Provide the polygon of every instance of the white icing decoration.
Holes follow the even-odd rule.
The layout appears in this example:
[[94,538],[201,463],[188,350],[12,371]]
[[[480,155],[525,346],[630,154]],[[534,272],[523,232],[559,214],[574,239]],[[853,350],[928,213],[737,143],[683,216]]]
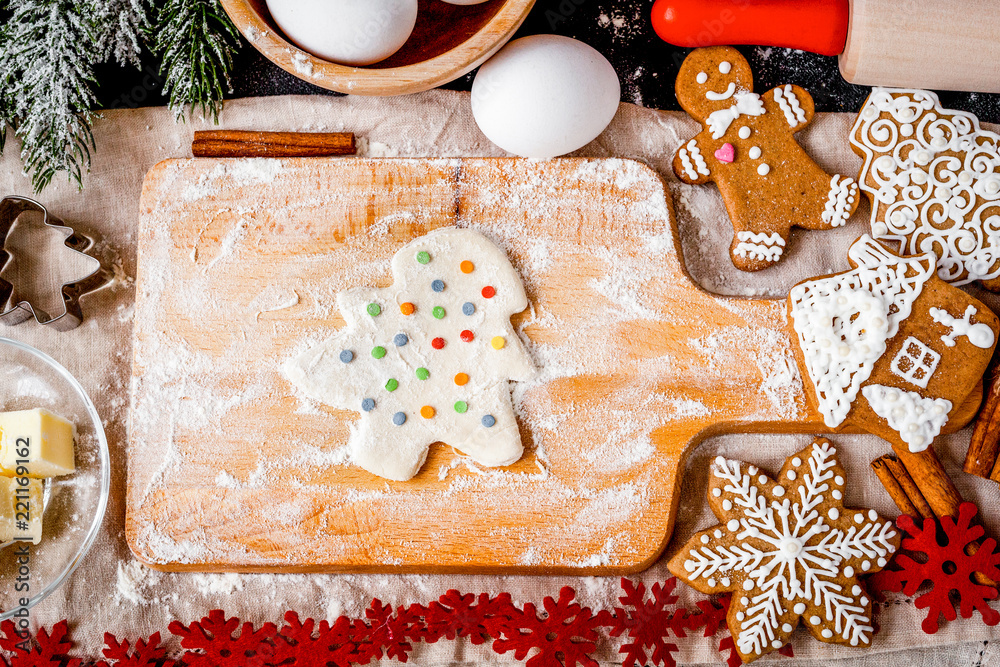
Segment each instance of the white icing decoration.
[[719,64],[719,71],[723,74],[729,74],[732,67],[731,63],[727,61],[724,61]]
[[[938,257],[938,276],[959,286],[978,279],[990,280],[1000,277],[1000,135],[981,129],[977,118],[970,113],[944,109],[936,95],[928,91],[874,88],[852,131],[851,142],[863,154],[864,162],[859,180],[861,188],[873,197],[871,226],[878,238],[899,242],[905,255],[933,251]],[[909,125],[909,134],[898,128]]]
[[760,158],[762,153],[761,149],[757,146],[752,146],[748,152],[748,156],[752,159],[756,159]]
[[910,336],[904,342],[901,348],[892,361],[890,369],[897,376],[921,388],[926,388],[939,363],[941,355],[914,337]]
[[767,164],[760,164],[757,169],[758,174],[762,176],[766,176],[770,171],[770,166]]
[[972,324],[971,320],[977,313],[977,309],[970,304],[965,311],[963,319],[957,319],[942,309],[933,308],[929,311],[934,321],[952,329],[950,333],[940,338],[949,347],[955,347],[957,337],[966,336],[972,345],[984,349],[992,347],[995,341],[995,335],[992,329],[985,323]]
[[844,226],[850,214],[850,210],[858,191],[857,185],[853,179],[834,174],[832,178],[827,202],[822,217],[823,221],[833,227]]
[[739,138],[743,139],[747,139],[751,136],[752,132],[751,128],[747,126],[740,127],[738,134]]
[[685,174],[691,180],[698,180],[698,174],[693,165],[690,159],[688,152],[686,148],[681,148],[678,153],[682,163],[682,167]]
[[[522,444],[511,401],[510,381],[525,381],[535,377],[536,370],[509,319],[529,306],[521,280],[504,251],[477,231],[452,227],[436,230],[403,246],[392,259],[393,284],[385,288],[358,287],[338,293],[337,303],[346,325],[323,342],[286,363],[282,370],[287,378],[308,397],[334,408],[359,411],[362,416],[348,438],[352,462],[376,475],[395,480],[408,480],[421,469],[431,444],[442,440],[486,467],[508,466],[522,457]],[[448,366],[435,362],[430,341],[439,335],[456,342],[458,331],[467,328],[488,332],[471,343],[452,343],[448,348]],[[450,368],[468,369],[469,381],[464,387],[455,386]],[[484,283],[496,287],[496,295],[488,301],[479,295]],[[503,336],[508,344],[500,351],[490,347],[491,336]],[[418,308],[412,316],[403,315],[398,304],[411,301]],[[461,313],[464,302],[476,302],[475,316],[467,317]],[[462,415],[451,408],[458,399],[468,401],[468,411]],[[424,419],[419,412],[425,404],[437,409],[433,419]],[[477,268],[469,275],[458,269],[463,260],[471,260]],[[415,257],[420,250],[430,253],[431,263],[422,266]],[[373,318],[365,310],[371,302],[381,305],[381,313]],[[342,350],[354,351],[354,361],[345,364],[339,357]],[[377,360],[370,355],[376,345],[385,349],[387,355]],[[426,380],[416,379],[416,368],[425,367],[431,372]],[[433,306],[443,307],[447,316],[437,320],[431,313]],[[397,411],[406,415],[406,422],[398,427],[392,420]],[[431,284],[437,279],[445,282],[445,291],[435,293]],[[492,428],[484,427],[480,419],[489,414],[496,420]],[[393,337],[401,333],[408,337],[406,344],[396,347]],[[385,387],[390,377],[398,380],[398,388],[390,393]],[[375,409],[363,411],[362,400],[374,398]]]
[[791,314],[808,373],[815,387],[819,410],[826,425],[832,428],[840,425],[847,416],[861,386],[870,376],[876,361],[884,354],[887,341],[896,335],[900,322],[909,317],[913,303],[919,295],[926,280],[933,274],[934,255],[902,259],[891,254],[865,234],[851,246],[849,255],[858,268],[852,271],[796,285],[791,291]]
[[713,492],[713,496],[717,497],[721,496],[721,490],[719,489],[714,489]]
[[708,76],[706,72],[701,72],[697,75],[696,80],[698,84],[704,84],[708,81]]
[[806,122],[807,117],[799,102],[791,84],[782,87],[778,87],[774,89],[774,98],[778,103],[785,116],[787,122],[790,127],[794,128],[801,124]]
[[690,152],[698,173],[705,176],[710,175],[710,172],[698,146],[695,140],[691,139],[686,146]]
[[867,642],[872,631],[871,622],[851,584],[839,584],[848,562],[889,556],[896,550],[890,540],[896,536],[892,523],[877,519],[868,521],[860,514],[863,525],[847,527],[842,517],[828,520],[818,512],[838,468],[835,448],[820,440],[812,445],[805,463],[795,466],[799,481],[789,483],[784,500],[769,500],[766,485],[735,461],[716,461],[711,470],[713,488],[723,488],[724,497],[732,498],[738,518],[730,518],[726,525],[741,542],[734,544],[715,543],[690,549],[687,555],[694,568],[687,568],[689,580],[710,579],[722,574],[742,573],[741,589],[754,592],[741,598],[736,613],[746,613],[735,640],[742,654],[759,655],[776,640],[787,641],[785,603],[792,605],[792,612],[801,616],[809,607],[826,612],[825,620],[816,615],[809,619],[814,625],[826,621],[849,643]]
[[726,100],[732,97],[736,90],[736,86],[735,82],[730,82],[725,92],[720,93],[710,90],[705,93],[706,98],[712,101],[721,101]]
[[785,241],[779,234],[775,233],[768,235],[761,233],[757,234],[749,231],[742,231],[737,234],[738,243],[733,253],[740,257],[772,262],[777,262],[784,253]]
[[735,94],[735,104],[728,108],[715,111],[709,115],[706,120],[713,139],[719,139],[725,134],[732,122],[742,115],[749,116],[762,116],[765,112],[764,106],[758,94],[750,92],[740,92]]
[[793,481],[795,480],[797,476],[794,470],[791,470],[787,471],[786,476],[789,480]]
[[926,450],[948,420],[949,414],[953,407],[951,402],[945,399],[925,398],[915,392],[906,392],[893,388],[880,385],[868,385],[861,390],[871,409],[880,417],[886,420],[891,428],[899,433],[902,441],[907,444],[910,451],[915,453]]

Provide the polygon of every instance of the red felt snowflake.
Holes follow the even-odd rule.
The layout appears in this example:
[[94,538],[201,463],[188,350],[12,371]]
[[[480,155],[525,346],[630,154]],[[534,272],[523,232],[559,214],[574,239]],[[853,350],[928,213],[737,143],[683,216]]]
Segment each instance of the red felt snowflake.
[[984,535],[983,527],[970,525],[977,512],[976,506],[970,502],[960,505],[958,518],[946,517],[939,521],[945,543],[938,543],[938,524],[931,520],[924,520],[919,528],[910,516],[902,515],[897,520],[897,525],[908,537],[902,541],[902,549],[926,554],[926,562],[920,562],[903,553],[897,553],[894,562],[898,569],[880,571],[869,579],[870,589],[877,595],[883,591],[900,592],[913,597],[926,581],[931,581],[932,589],[916,598],[915,605],[918,609],[929,609],[921,626],[925,633],[932,634],[938,630],[940,615],[949,620],[956,620],[956,612],[950,596],[953,591],[959,598],[962,618],[970,618],[976,609],[980,612],[984,623],[991,626],[1000,622],[1000,614],[986,603],[997,598],[996,588],[979,584],[973,580],[973,573],[978,572],[993,580],[1000,580],[1000,554],[996,553],[996,541],[991,538],[984,540],[973,556],[966,553],[966,546]]
[[379,660],[384,655],[405,662],[413,648],[410,641],[420,641],[424,631],[422,616],[422,607],[411,608],[399,607],[395,612],[390,605],[383,605],[380,600],[374,599],[365,614],[369,622],[367,636],[357,647],[359,664],[366,664],[372,660]]
[[79,667],[82,661],[78,658],[70,658],[66,655],[72,647],[72,643],[68,638],[68,624],[65,619],[53,626],[50,633],[43,628],[33,638],[18,635],[15,624],[11,621],[7,620],[0,623],[0,647],[12,654],[10,665],[14,667]]
[[[199,622],[194,622],[188,627],[176,621],[169,623],[169,631],[181,638],[181,646],[187,650],[182,658],[187,667],[263,667],[270,662],[275,652],[273,640],[278,632],[274,623],[266,623],[257,631],[250,622],[243,623],[241,628],[239,618],[226,618],[223,610],[213,610]],[[239,628],[239,635],[232,634]]]
[[[160,667],[174,667],[175,661],[166,658],[166,648],[160,645],[161,637],[159,632],[152,634],[147,640],[138,639],[132,646],[127,639],[119,642],[117,638],[109,632],[104,634],[105,646],[103,653],[104,657],[115,661],[115,667],[149,667],[153,665]],[[102,661],[99,665],[106,665]]]
[[466,638],[475,646],[499,637],[499,631],[503,625],[516,611],[509,595],[505,593],[492,599],[486,592],[477,596],[473,594],[463,594],[456,590],[450,590],[423,610],[425,629],[424,642],[433,643],[443,637],[447,639]]
[[492,649],[501,654],[513,650],[516,659],[523,660],[534,648],[539,651],[526,661],[526,667],[550,667],[554,665],[596,667],[598,663],[589,655],[596,650],[597,629],[603,623],[591,610],[573,602],[576,593],[571,587],[562,587],[558,601],[548,596],[542,601],[546,615],[540,618],[533,603],[525,604],[523,611],[514,607],[510,616],[502,624],[500,631],[501,637],[494,641]]
[[[634,641],[623,643],[618,652],[625,655],[623,667],[651,664],[673,667],[676,663],[672,654],[678,650],[677,644],[667,642],[671,629],[677,637],[684,637],[684,627],[692,627],[684,610],[680,615],[673,607],[678,598],[672,592],[677,584],[674,577],[661,584],[655,582],[651,589],[651,598],[647,600],[645,585],[640,581],[637,585],[624,577],[620,582],[624,595],[618,598],[623,607],[614,609],[610,626],[611,637],[618,637],[627,632],[628,637]],[[651,659],[647,660],[647,648],[653,648]]]
[[354,637],[367,636],[368,626],[359,620],[352,620],[341,615],[332,625],[326,621],[322,621],[317,625],[313,619],[307,619],[303,624],[294,610],[285,613],[285,625],[280,629],[279,637],[271,663],[276,665],[288,663],[297,667],[348,667],[352,662],[361,663]]

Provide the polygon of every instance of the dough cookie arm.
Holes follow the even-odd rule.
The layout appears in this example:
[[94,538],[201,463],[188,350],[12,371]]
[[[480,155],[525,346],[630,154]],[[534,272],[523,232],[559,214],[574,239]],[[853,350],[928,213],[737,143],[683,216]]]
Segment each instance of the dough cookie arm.
[[714,156],[709,152],[706,156],[706,151],[698,140],[707,133],[703,132],[688,141],[678,149],[673,161],[672,168],[677,177],[683,182],[694,185],[701,185],[713,180],[710,167],[714,165]]
[[811,95],[804,89],[795,85],[787,84],[775,88],[765,93],[764,98],[770,112],[783,119],[786,125],[794,132],[800,131],[808,126],[812,122],[815,112],[815,106]]

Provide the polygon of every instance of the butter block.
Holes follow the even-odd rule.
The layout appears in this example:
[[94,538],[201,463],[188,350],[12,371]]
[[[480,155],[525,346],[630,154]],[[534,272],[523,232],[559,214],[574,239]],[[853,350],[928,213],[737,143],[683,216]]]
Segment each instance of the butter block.
[[12,539],[31,540],[35,545],[40,542],[42,535],[43,497],[43,482],[39,479],[27,479],[27,485],[23,486],[19,483],[19,478],[15,477],[8,480],[6,484],[0,482],[0,486],[6,486],[11,500],[12,514]]
[[0,475],[13,476],[17,474],[18,460],[25,461],[23,465],[28,469],[27,477],[38,479],[67,475],[75,470],[74,446],[75,426],[58,415],[41,408],[28,410],[0,413]]

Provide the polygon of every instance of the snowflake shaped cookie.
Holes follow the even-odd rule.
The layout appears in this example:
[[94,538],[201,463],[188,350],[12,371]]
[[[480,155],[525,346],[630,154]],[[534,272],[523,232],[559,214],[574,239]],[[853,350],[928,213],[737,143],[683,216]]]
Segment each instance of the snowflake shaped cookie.
[[776,481],[752,465],[717,457],[711,469],[708,496],[711,508],[722,523],[695,535],[669,562],[671,572],[699,591],[710,594],[732,592],[732,601],[727,620],[741,658],[748,662],[784,646],[801,619],[817,640],[854,646],[869,646],[872,637],[871,602],[857,576],[882,570],[901,540],[891,521],[884,520],[872,510],[845,508],[842,501],[846,480],[834,447],[826,439],[820,439],[785,462]]
[[360,412],[361,418],[349,437],[352,462],[381,477],[401,481],[413,478],[424,464],[430,445],[439,441],[453,446],[486,467],[507,466],[521,459],[523,448],[511,401],[509,381],[527,381],[535,375],[534,365],[509,320],[529,305],[519,276],[504,252],[483,235],[468,229],[444,228],[416,239],[397,251],[392,261],[393,285],[383,288],[358,287],[338,293],[338,305],[347,325],[329,339],[291,360],[284,368],[285,376],[308,396],[332,407]]

